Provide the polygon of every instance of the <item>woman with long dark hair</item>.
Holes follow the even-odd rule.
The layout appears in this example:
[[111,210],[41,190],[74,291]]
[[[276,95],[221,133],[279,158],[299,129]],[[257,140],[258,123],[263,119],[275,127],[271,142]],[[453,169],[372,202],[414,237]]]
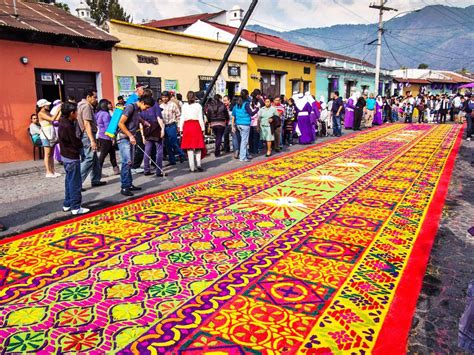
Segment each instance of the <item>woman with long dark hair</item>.
[[112,138],[106,135],[105,132],[110,122],[111,118],[110,112],[111,102],[106,99],[101,99],[98,104],[98,111],[95,115],[96,120],[98,127],[98,139],[100,148],[99,161],[100,166],[102,171],[103,164],[108,154],[110,157],[110,161],[114,171],[114,174],[118,175],[120,173],[119,168],[117,164],[115,147]]
[[181,148],[187,151],[190,169],[191,173],[196,170],[200,172],[204,171],[201,165],[202,156],[205,155],[206,150],[204,139],[205,126],[203,118],[202,107],[197,101],[195,94],[192,90],[187,93],[187,102],[183,105],[179,124],[179,128],[182,136]]

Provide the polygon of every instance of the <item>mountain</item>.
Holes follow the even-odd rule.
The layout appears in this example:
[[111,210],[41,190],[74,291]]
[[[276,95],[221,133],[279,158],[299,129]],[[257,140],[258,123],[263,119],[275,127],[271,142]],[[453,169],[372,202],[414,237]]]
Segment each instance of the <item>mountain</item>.
[[[416,68],[420,63],[426,63],[430,68],[456,71],[465,68],[474,72],[474,24],[472,20],[474,16],[474,5],[464,8],[460,8],[441,5],[431,5],[414,12],[395,18],[384,23],[384,35],[382,45],[382,68],[397,69],[404,67]],[[311,47],[330,51],[366,60],[375,64],[375,58],[377,34],[377,23],[366,25],[337,25],[321,28],[305,28],[283,32],[275,31],[259,25],[250,25],[248,29],[281,37],[289,41]],[[386,12],[385,19],[390,16]],[[374,41],[371,45],[367,44]]]

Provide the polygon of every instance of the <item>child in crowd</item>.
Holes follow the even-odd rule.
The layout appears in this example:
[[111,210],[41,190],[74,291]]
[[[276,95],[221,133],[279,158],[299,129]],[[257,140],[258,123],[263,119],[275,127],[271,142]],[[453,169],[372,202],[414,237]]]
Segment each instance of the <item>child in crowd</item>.
[[62,113],[58,131],[59,143],[65,171],[66,171],[65,186],[65,197],[63,205],[63,212],[71,211],[73,215],[87,214],[90,210],[81,206],[82,197],[81,192],[82,185],[80,163],[80,151],[83,146],[81,140],[76,135],[75,121],[77,120],[77,105],[73,103],[67,102],[62,105],[61,112]]

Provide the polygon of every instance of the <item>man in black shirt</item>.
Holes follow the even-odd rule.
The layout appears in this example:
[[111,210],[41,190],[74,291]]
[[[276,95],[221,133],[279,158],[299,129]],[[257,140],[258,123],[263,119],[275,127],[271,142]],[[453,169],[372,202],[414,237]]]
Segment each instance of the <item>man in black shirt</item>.
[[340,92],[336,91],[333,94],[333,102],[331,111],[333,122],[333,129],[334,135],[339,138],[342,134],[341,129],[341,115],[344,109],[344,106],[343,101],[341,97],[339,97],[339,93]]

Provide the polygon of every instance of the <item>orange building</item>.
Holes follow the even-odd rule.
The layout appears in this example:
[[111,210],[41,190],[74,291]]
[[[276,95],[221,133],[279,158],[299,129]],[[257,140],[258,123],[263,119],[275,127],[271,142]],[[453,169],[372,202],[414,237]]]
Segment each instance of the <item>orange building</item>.
[[57,99],[64,99],[68,96],[73,96],[79,101],[82,97],[84,90],[91,88],[97,89],[99,97],[113,98],[113,85],[111,47],[119,40],[87,22],[79,19],[53,5],[17,1],[16,15],[11,0],[0,3],[0,12],[10,15],[2,17],[2,24],[0,28],[0,65],[1,70],[0,84],[0,163],[33,159],[31,140],[27,132],[31,114],[35,112],[35,104],[38,99],[45,98],[52,102]]

